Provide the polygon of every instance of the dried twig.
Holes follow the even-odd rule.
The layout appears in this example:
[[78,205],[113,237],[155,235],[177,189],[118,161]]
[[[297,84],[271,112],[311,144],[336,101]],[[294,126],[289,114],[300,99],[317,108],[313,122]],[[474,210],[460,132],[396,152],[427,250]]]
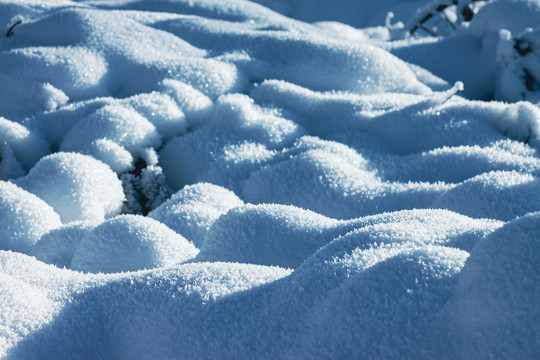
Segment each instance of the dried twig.
[[17,20],[16,22],[11,25],[6,34],[6,37],[9,37],[13,35],[13,31],[16,26],[22,23],[22,20]]

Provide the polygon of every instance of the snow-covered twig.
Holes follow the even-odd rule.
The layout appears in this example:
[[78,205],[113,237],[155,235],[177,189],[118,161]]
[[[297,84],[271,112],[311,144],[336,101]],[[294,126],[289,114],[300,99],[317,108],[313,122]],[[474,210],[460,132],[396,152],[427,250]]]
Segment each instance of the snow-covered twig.
[[[404,27],[404,30],[411,36],[421,29],[427,32],[431,36],[438,36],[435,30],[429,28],[426,23],[435,16],[440,14],[454,31],[458,28],[455,24],[459,24],[470,21],[474,16],[475,12],[472,6],[475,3],[479,2],[481,0],[434,0],[417,12],[415,16],[408,21]],[[456,14],[456,20],[450,19],[446,13],[446,10],[452,7],[454,7]]]
[[460,92],[464,90],[464,86],[463,82],[459,81],[457,81],[452,88],[451,88],[440,95],[444,95],[444,97],[442,97],[442,101],[440,103],[441,105],[445,103],[459,92]]

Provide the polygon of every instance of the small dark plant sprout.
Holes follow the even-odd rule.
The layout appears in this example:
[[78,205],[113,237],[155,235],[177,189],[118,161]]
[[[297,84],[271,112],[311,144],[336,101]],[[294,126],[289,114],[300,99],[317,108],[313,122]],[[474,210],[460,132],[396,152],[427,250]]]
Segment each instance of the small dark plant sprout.
[[13,35],[13,31],[16,26],[22,23],[22,20],[18,20],[12,24],[8,30],[6,34],[6,37],[9,37]]
[[149,165],[145,159],[139,157],[135,162],[132,170],[119,174],[119,177],[122,182],[126,199],[124,203],[123,213],[138,214],[145,216],[172,195],[171,191],[168,187],[161,168],[157,165]]

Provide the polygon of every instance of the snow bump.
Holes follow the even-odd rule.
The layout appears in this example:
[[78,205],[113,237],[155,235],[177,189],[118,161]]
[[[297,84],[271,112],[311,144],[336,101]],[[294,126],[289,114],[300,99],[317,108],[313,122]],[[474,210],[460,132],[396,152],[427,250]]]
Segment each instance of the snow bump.
[[199,251],[183,237],[159,222],[152,219],[134,215],[122,215],[106,221],[95,228],[84,237],[74,254],[71,264],[71,268],[77,271],[110,273],[148,269],[159,267],[167,267],[184,262],[193,258]]
[[91,157],[75,153],[60,152],[42,158],[31,170],[26,176],[17,180],[16,184],[22,188],[38,196],[52,206],[59,215],[64,223],[83,220],[100,220],[118,214],[122,207],[124,196],[121,182],[116,175],[107,165]]

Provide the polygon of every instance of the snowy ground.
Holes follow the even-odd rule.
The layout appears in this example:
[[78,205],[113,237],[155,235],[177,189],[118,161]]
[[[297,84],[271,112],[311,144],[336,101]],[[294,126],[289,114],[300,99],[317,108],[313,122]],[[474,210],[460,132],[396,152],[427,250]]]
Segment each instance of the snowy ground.
[[435,9],[446,1],[412,0],[257,0],[110,0],[72,1],[0,0],[0,144],[0,357],[10,359],[315,359],[536,359],[540,356],[540,0],[499,0],[471,5],[463,0],[439,13]]

